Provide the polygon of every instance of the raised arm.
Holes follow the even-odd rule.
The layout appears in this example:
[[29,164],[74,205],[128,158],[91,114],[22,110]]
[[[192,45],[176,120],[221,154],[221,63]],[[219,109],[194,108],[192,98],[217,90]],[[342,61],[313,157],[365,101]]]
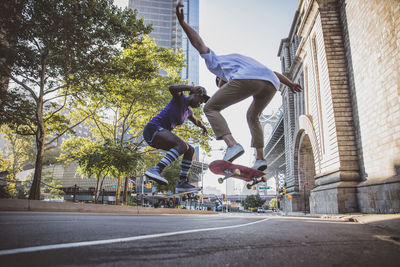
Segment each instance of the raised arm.
[[301,92],[302,90],[301,86],[298,84],[294,83],[289,79],[285,76],[277,72],[274,72],[276,76],[277,76],[281,83],[282,83],[289,87],[293,93]]
[[185,22],[184,18],[184,14],[183,7],[182,3],[178,3],[176,7],[176,15],[179,22],[181,26],[185,32],[191,43],[200,54],[205,54],[209,53],[209,49],[205,44],[199,34],[191,27]]
[[171,85],[169,88],[170,93],[175,97],[178,96],[180,96],[183,91],[189,91],[193,93],[197,93],[201,92],[201,86],[192,86],[181,84],[177,84],[175,85]]

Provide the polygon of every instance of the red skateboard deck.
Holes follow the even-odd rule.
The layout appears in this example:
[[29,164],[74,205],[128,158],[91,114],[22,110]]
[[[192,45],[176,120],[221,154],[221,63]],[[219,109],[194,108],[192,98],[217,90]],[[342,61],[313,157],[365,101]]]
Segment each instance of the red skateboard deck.
[[[254,182],[256,178],[259,178],[265,176],[265,173],[261,171],[244,166],[234,164],[228,161],[221,160],[217,160],[212,162],[209,166],[209,168],[213,173],[226,176],[225,177],[225,179],[231,177],[243,180],[247,182]],[[239,172],[236,171],[239,170]]]

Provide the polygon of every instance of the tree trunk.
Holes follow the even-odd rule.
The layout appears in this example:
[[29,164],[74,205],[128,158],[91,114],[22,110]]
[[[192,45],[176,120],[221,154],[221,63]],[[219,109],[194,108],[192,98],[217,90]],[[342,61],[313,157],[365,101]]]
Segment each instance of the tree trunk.
[[43,164],[43,160],[45,148],[45,136],[46,132],[44,119],[43,116],[43,90],[44,86],[42,84],[40,96],[37,102],[37,109],[36,113],[37,123],[36,138],[37,156],[36,154],[35,170],[32,185],[30,192],[29,199],[34,200],[40,200],[40,189],[42,172]]
[[124,190],[123,201],[124,206],[125,205],[127,205],[128,193],[128,180],[129,180],[127,176],[125,178]]
[[[104,190],[102,187],[103,187],[103,184],[105,177],[104,175],[101,181],[99,189],[99,193],[98,198],[99,196],[101,191]],[[104,200],[104,191],[103,191],[102,197]],[[103,205],[103,200],[102,203]]]
[[121,189],[122,179],[120,175],[118,177],[118,182],[116,196],[116,205],[120,205],[120,201]]
[[98,202],[98,197],[99,193],[98,195],[99,189],[99,182],[100,178],[97,178],[96,186],[94,194],[95,198],[95,204],[99,203]]
[[[43,163],[44,149],[45,144],[44,143],[44,133],[38,133],[36,138],[37,148],[37,152],[35,166],[35,170],[32,185],[30,192],[29,199],[34,200],[40,200],[40,191],[41,179]],[[37,131],[40,132],[40,130]]]

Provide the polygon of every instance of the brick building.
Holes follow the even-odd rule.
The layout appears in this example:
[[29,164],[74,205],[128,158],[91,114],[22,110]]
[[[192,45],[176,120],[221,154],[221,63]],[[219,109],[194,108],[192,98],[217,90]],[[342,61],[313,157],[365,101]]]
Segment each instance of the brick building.
[[284,107],[285,175],[287,192],[292,198],[285,198],[285,210],[290,211],[310,211],[314,213],[339,213],[356,212],[379,213],[400,212],[400,4],[399,0],[300,0],[288,37],[282,40],[278,54],[281,59],[283,73],[303,86],[304,92],[294,95],[286,86],[281,86]]

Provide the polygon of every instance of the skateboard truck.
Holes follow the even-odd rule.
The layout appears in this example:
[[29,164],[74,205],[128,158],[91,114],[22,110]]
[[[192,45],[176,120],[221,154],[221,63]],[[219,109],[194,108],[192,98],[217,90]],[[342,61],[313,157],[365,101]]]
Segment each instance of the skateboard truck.
[[267,177],[265,176],[263,176],[259,178],[253,178],[253,182],[250,184],[246,184],[247,189],[251,189],[252,186],[257,184],[261,182],[267,182]]
[[[229,170],[224,170],[225,174],[226,174],[225,177],[222,177],[218,178],[218,180],[219,184],[222,184],[224,180],[234,176],[240,176],[241,174],[241,173],[240,169],[234,169],[233,171]],[[252,183],[250,183],[246,184],[247,189],[251,189],[252,186],[257,184],[261,182],[267,182],[267,178],[264,174],[264,176],[257,178],[252,178]]]
[[224,180],[225,180],[231,177],[236,176],[240,176],[241,172],[240,173],[240,169],[234,169],[233,171],[229,170],[224,170],[225,174],[226,174],[225,177],[222,177],[218,178],[218,180],[219,184],[222,184]]

